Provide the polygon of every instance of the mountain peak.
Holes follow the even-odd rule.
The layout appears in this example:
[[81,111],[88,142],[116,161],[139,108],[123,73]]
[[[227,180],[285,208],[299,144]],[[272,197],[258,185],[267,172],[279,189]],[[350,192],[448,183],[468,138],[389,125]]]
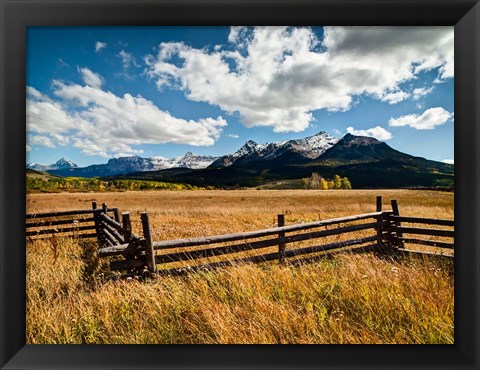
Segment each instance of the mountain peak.
[[71,168],[78,168],[78,167],[74,162],[70,161],[63,157],[58,160],[58,161],[51,165],[52,168],[62,169]]
[[252,140],[249,140],[245,142],[244,147],[250,148],[252,147],[256,147],[258,144],[256,142]]
[[381,144],[382,142],[373,137],[361,136],[356,136],[349,133],[346,133],[341,140],[344,144],[351,145],[372,145]]
[[271,143],[259,144],[252,140],[248,140],[240,149],[230,155],[226,155],[220,158],[211,165],[212,168],[224,167],[228,167],[234,164],[239,165],[243,165],[251,162],[262,161],[271,161],[281,156],[300,158],[299,160],[303,161],[316,158],[325,152],[329,148],[338,142],[339,139],[331,136],[324,131],[321,131],[314,135],[301,139],[285,140]]
[[58,170],[66,170],[78,168],[77,164],[62,157],[62,158],[56,161],[56,162],[49,165],[44,165],[35,163],[31,163],[27,164],[27,168],[39,171]]
[[174,158],[168,158],[160,156],[154,156],[148,159],[153,166],[154,170],[160,170],[172,168],[181,168],[200,169],[208,167],[211,163],[218,159],[218,157],[197,155],[189,151],[182,156]]

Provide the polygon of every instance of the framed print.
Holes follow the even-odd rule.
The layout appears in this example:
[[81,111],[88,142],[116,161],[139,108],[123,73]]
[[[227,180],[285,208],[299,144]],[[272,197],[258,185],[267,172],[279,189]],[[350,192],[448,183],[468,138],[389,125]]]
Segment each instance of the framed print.
[[83,368],[253,368],[479,369],[478,343],[479,229],[480,6],[477,1],[243,1],[23,1],[1,0],[1,230],[1,367],[6,369]]

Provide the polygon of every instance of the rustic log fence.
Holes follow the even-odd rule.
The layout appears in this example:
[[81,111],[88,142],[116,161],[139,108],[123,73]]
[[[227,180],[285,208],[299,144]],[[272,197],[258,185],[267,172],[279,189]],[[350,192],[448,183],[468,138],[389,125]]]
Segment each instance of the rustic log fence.
[[97,227],[96,219],[96,215],[101,212],[112,213],[118,212],[117,208],[96,209],[96,202],[93,202],[93,209],[89,209],[65,211],[42,213],[38,213],[26,214],[26,236],[32,240],[50,238],[52,234],[58,234],[78,238],[96,238],[100,231]]
[[[396,200],[391,201],[392,210],[382,210],[382,196],[376,198],[376,212],[291,225],[285,225],[285,217],[282,213],[278,215],[276,227],[254,231],[194,238],[159,241],[153,241],[148,212],[141,212],[142,236],[133,234],[129,212],[123,212],[121,219],[118,208],[108,208],[105,203],[98,209],[96,202],[92,202],[92,209],[31,215],[27,215],[27,220],[36,220],[27,224],[27,237],[43,236],[53,233],[65,233],[78,238],[96,237],[99,246],[98,257],[116,257],[110,261],[111,271],[122,271],[126,276],[137,275],[147,276],[160,275],[175,275],[244,263],[259,263],[276,260],[293,265],[302,264],[341,252],[356,253],[363,253],[371,251],[381,254],[419,254],[453,258],[452,254],[439,253],[428,250],[415,250],[405,247],[411,244],[450,250],[454,248],[454,231],[450,229],[426,228],[417,225],[432,225],[453,228],[455,221],[426,218],[400,216]],[[319,239],[315,245],[298,245],[288,248],[286,246]],[[404,235],[426,235],[431,239],[420,239]],[[96,233],[82,233],[93,229]],[[354,233],[363,232],[361,238]],[[87,226],[77,226],[84,222]],[[411,223],[415,226],[404,226]],[[75,226],[69,225],[76,222]]]

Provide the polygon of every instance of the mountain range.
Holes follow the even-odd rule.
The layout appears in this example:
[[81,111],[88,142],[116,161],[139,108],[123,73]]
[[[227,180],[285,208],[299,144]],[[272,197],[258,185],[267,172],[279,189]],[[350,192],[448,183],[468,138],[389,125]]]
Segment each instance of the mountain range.
[[60,159],[56,162],[49,165],[47,165],[32,163],[27,164],[27,169],[44,172],[56,170],[61,170],[78,168],[77,164],[62,157],[61,159]]
[[71,176],[91,178],[96,177],[111,176],[136,172],[151,171],[155,171],[172,168],[181,168],[198,169],[205,168],[215,161],[218,157],[196,155],[188,151],[184,156],[169,159],[161,156],[156,156],[149,158],[144,158],[136,156],[113,158],[109,160],[106,164],[91,165],[86,167],[79,167],[74,163],[63,158],[50,165],[34,164],[28,164],[27,169],[45,172],[61,176]]
[[43,171],[62,176],[101,177],[107,179],[126,178],[178,182],[199,186],[236,187],[261,186],[268,183],[286,181],[297,181],[316,172],[326,178],[331,178],[336,174],[349,177],[354,188],[390,188],[446,186],[453,187],[455,166],[414,156],[393,149],[389,145],[374,138],[347,134],[341,138],[332,137],[323,131],[315,135],[300,139],[261,144],[248,140],[238,151],[219,157],[203,156],[187,153],[181,157],[170,159],[158,156],[143,158],[136,156],[110,159],[107,164],[89,166],[81,168],[63,158]]

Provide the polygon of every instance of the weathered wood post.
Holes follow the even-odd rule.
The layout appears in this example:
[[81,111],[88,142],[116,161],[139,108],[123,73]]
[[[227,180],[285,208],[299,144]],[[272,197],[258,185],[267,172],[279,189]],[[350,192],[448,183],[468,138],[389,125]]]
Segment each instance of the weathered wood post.
[[[99,215],[100,214],[97,214],[99,229],[99,233],[101,242],[103,245],[108,244],[106,240],[106,238],[104,234],[104,228],[102,225],[102,221]],[[108,208],[106,203],[102,203],[102,214],[103,212],[106,216],[107,214],[107,210]]]
[[122,212],[122,220],[124,239],[124,243],[128,243],[131,241],[132,233],[132,227],[130,217],[130,213],[128,212]]
[[382,196],[377,196],[376,199],[376,210],[377,212],[381,212],[382,210]]
[[144,239],[145,237],[145,250],[146,260],[148,271],[152,274],[156,272],[156,264],[151,233],[149,220],[149,216],[147,212],[141,212],[141,217]]
[[[280,239],[279,244],[278,256],[280,264],[285,262],[285,244],[284,242],[285,232],[281,231],[278,235]],[[277,217],[277,221],[278,227],[282,227],[285,226],[285,215],[283,214],[278,214]]]
[[100,221],[98,215],[97,207],[97,203],[96,201],[92,201],[93,217],[94,219],[95,229],[97,237],[97,243],[98,243],[101,248],[103,244],[103,240],[100,227]]
[[[403,233],[398,231],[396,231],[395,239],[395,245],[400,248],[402,248],[405,246],[404,245],[403,241],[401,241],[398,239],[403,237]],[[393,200],[392,198],[391,203],[393,214],[395,216],[399,216],[399,212],[397,200]],[[401,227],[401,222],[399,221],[394,221],[395,226],[400,227]]]
[[[377,246],[380,252],[383,248],[382,237],[383,231],[383,227],[378,225],[377,230],[377,235],[378,239],[377,242]],[[377,196],[376,199],[376,211],[378,212],[382,212],[382,196]],[[381,222],[384,220],[383,213],[377,218],[377,222]]]
[[114,218],[116,222],[120,223],[120,217],[119,210],[118,208],[114,208]]

